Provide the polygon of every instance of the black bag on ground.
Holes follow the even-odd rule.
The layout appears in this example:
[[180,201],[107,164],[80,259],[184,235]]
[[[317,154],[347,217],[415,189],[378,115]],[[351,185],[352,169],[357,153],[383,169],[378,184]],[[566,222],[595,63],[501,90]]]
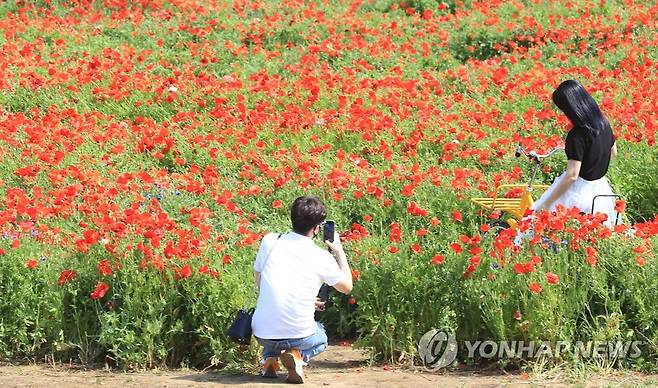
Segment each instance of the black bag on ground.
[[239,309],[234,320],[227,332],[228,337],[233,341],[245,345],[250,344],[251,340],[252,333],[252,329],[251,325],[254,308],[247,310]]

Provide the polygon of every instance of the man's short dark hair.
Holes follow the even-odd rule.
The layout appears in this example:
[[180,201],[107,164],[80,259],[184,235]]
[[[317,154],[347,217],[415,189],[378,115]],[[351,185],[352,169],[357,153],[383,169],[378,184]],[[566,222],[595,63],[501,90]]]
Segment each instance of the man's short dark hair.
[[296,198],[291,208],[291,219],[293,231],[299,234],[305,235],[312,229],[323,222],[326,217],[326,210],[325,206],[321,200],[314,196],[304,196]]

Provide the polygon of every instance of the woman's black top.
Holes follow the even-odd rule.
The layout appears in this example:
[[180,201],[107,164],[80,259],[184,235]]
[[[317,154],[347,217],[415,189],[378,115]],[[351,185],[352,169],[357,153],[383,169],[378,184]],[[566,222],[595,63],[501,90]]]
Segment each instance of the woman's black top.
[[610,129],[606,129],[602,131],[596,136],[590,136],[585,129],[579,127],[575,127],[569,131],[566,138],[565,145],[565,151],[568,159],[582,162],[579,176],[586,180],[591,181],[604,177],[608,170],[611,154],[611,149],[615,142],[615,137]]

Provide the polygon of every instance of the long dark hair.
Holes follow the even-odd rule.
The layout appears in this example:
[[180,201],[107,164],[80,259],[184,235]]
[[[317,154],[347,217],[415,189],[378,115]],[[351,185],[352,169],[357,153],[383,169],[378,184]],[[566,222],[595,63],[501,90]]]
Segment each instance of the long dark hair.
[[575,127],[579,127],[583,129],[592,137],[598,136],[603,130],[610,129],[610,125],[608,119],[604,116],[595,100],[592,97],[578,81],[574,80],[566,80],[559,85],[552,95],[552,99],[555,104],[571,121]]

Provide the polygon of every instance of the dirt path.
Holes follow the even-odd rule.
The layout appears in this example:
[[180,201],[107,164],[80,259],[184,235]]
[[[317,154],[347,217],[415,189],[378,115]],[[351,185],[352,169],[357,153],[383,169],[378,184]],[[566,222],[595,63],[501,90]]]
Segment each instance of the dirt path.
[[[325,352],[315,358],[309,366],[305,368],[307,381],[304,387],[405,387],[414,388],[437,387],[490,387],[573,386],[569,382],[545,377],[531,377],[520,375],[480,374],[468,372],[430,373],[420,370],[399,369],[380,366],[369,367],[363,354],[345,346],[330,346]],[[285,372],[281,372],[278,379],[264,379],[256,375],[228,375],[218,372],[206,372],[181,370],[169,371],[154,371],[134,373],[100,370],[81,370],[63,365],[53,366],[41,364],[37,365],[18,366],[4,365],[0,366],[0,387],[86,387],[95,386],[128,387],[257,387],[291,386],[285,383]],[[590,378],[578,385],[585,386],[626,386],[630,387],[658,385],[658,376],[641,376],[628,373],[619,375]]]

